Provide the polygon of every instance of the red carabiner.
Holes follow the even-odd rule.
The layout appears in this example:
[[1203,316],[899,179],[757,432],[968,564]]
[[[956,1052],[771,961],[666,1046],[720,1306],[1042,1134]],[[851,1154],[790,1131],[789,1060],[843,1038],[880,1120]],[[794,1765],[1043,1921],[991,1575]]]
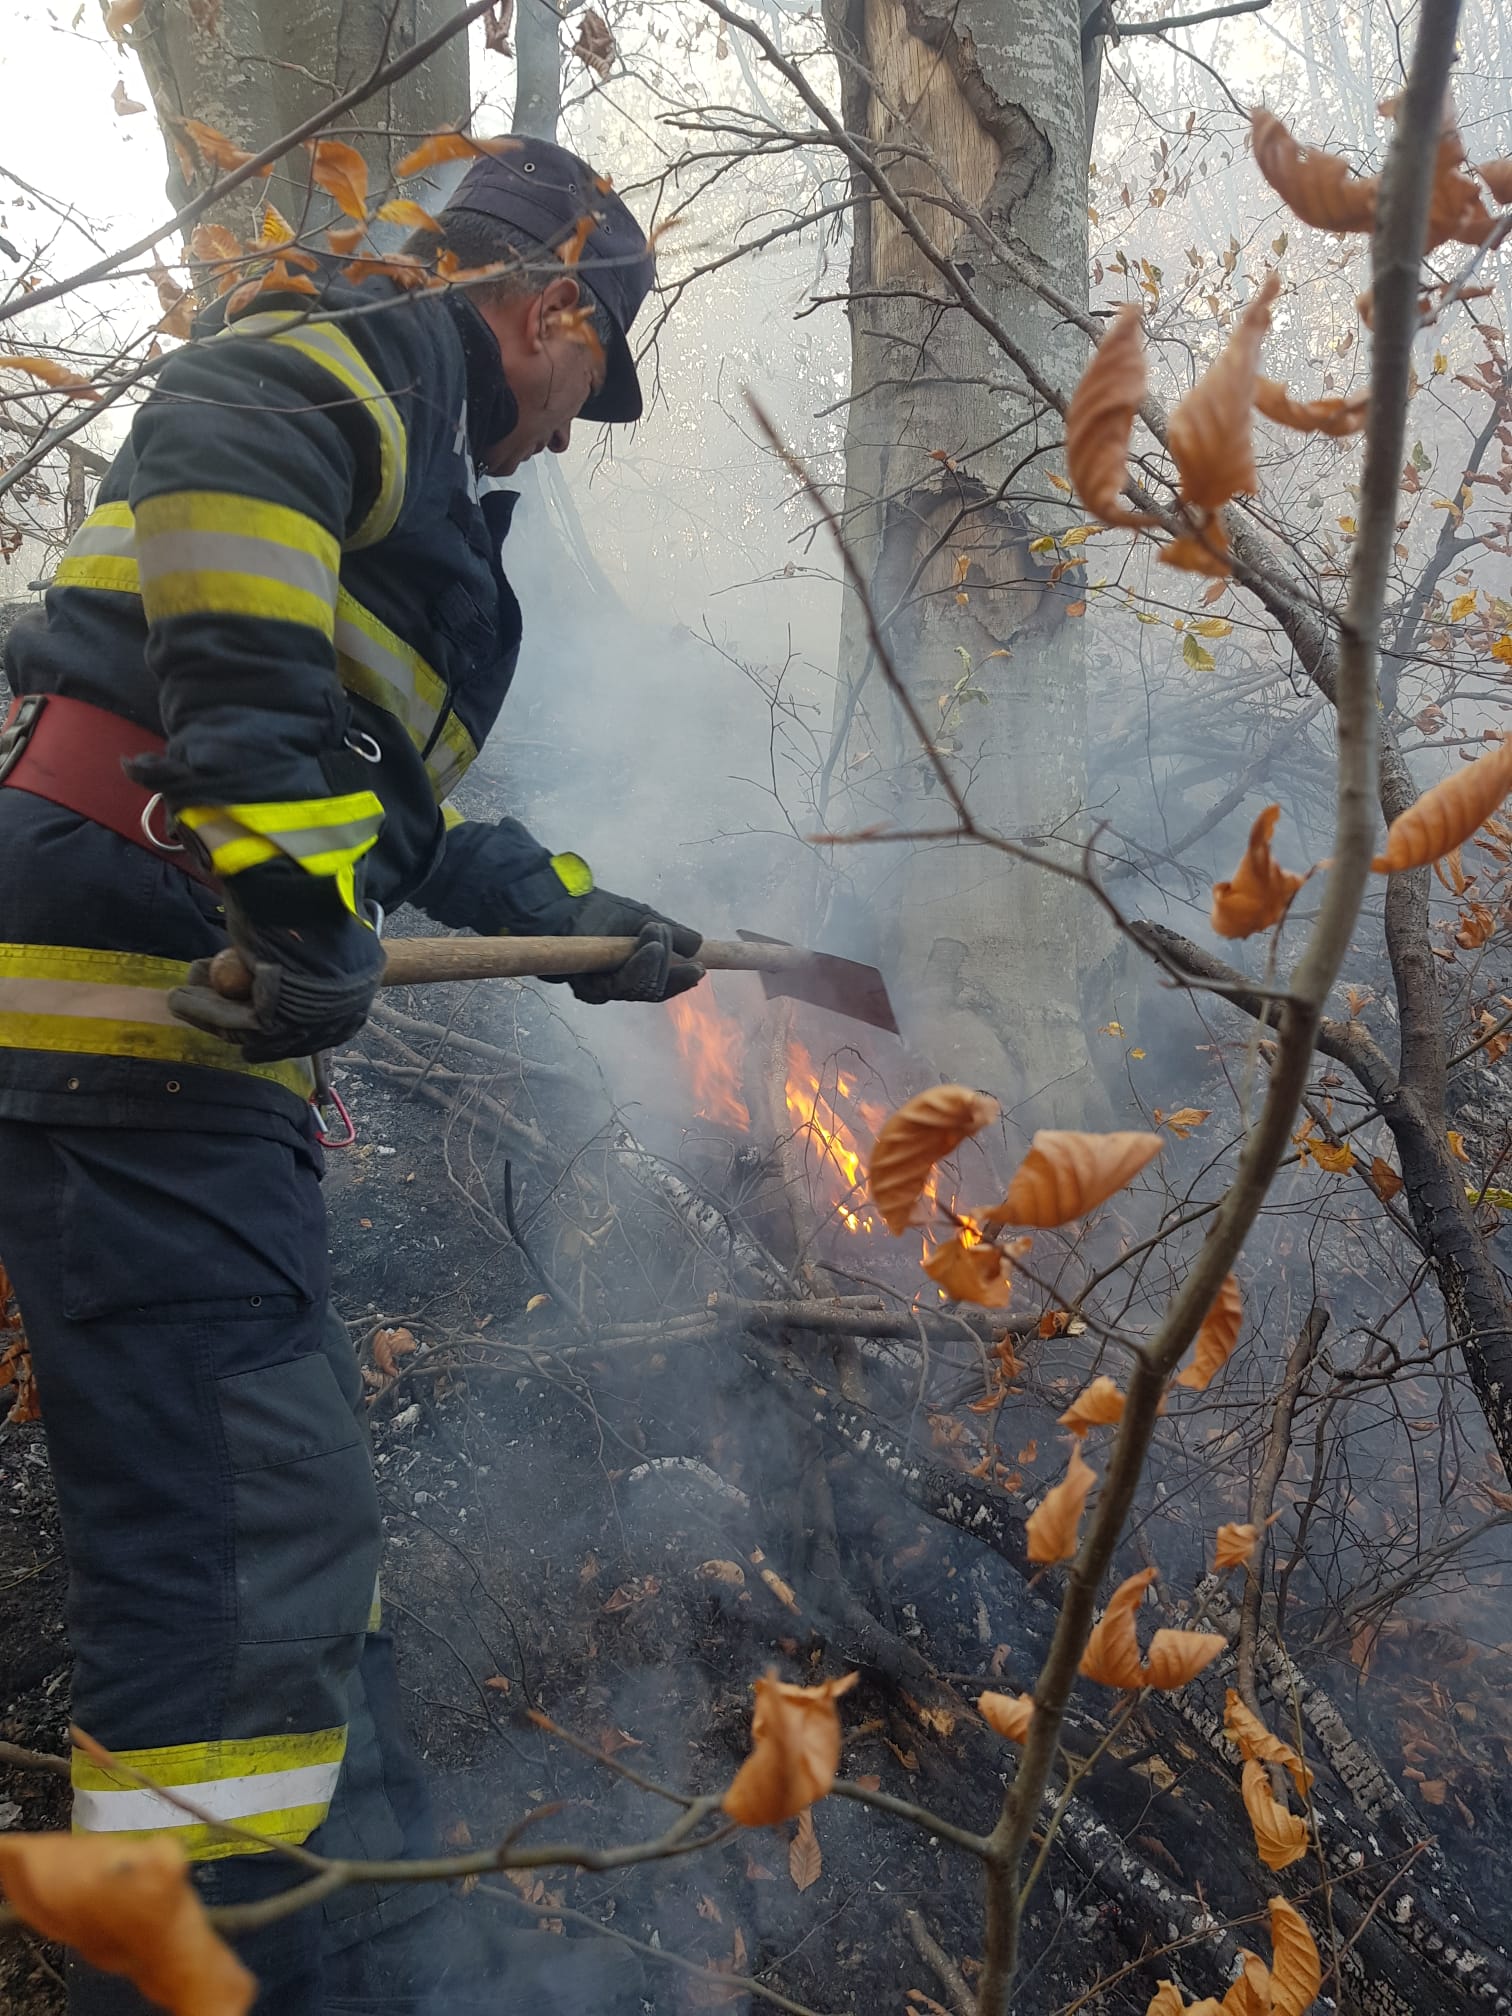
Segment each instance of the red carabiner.
[[[355,1124],[339,1093],[328,1083],[319,1088],[309,1102],[316,1116],[316,1139],[323,1148],[344,1148],[354,1144],[356,1137]],[[342,1134],[334,1135],[326,1131],[326,1122],[332,1108],[338,1116],[345,1130]]]

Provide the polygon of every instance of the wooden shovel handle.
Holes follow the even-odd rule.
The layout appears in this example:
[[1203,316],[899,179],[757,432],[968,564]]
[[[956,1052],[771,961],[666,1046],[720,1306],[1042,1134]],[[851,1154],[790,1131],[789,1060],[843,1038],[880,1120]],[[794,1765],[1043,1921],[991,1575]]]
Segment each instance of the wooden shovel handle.
[[[622,964],[636,948],[633,937],[471,937],[398,939],[387,942],[384,987],[444,981],[466,981],[494,978],[546,977],[612,969]],[[782,972],[802,970],[813,962],[813,955],[800,948],[773,943],[705,940],[694,958],[708,970]],[[250,988],[250,975],[235,947],[227,947],[211,961],[211,981],[217,991],[231,998],[245,998]]]

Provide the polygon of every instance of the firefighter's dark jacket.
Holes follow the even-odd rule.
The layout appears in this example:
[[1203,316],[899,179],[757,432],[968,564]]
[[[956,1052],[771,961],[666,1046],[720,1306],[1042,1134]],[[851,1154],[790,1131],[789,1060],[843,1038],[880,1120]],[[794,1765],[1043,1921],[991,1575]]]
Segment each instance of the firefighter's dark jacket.
[[[167,737],[148,777],[249,915],[303,927],[416,897],[454,919],[472,867],[503,900],[497,928],[541,916],[581,871],[574,857],[552,857],[520,826],[451,825],[440,808],[491,728],[514,674],[522,623],[498,553],[514,497],[479,493],[476,458],[514,425],[515,408],[488,325],[461,294],[403,294],[383,277],[354,284],[322,274],[320,298],[260,296],[240,319],[208,332],[169,359],[49,586],[44,613],[12,631],[5,669],[14,692],[71,694]],[[0,792],[0,1115],[58,1124],[228,1127],[273,1134],[304,1125],[305,1063],[249,1067],[232,1048],[176,1022],[163,999],[189,962],[226,942],[216,893],[120,835],[17,788]]]

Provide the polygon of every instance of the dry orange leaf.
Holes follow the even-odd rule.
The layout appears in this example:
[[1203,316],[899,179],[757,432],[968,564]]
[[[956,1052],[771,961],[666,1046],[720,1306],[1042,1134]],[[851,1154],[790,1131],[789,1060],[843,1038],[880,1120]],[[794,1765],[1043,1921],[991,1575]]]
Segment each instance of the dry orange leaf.
[[1350,436],[1364,430],[1368,410],[1368,394],[1360,392],[1341,398],[1324,398],[1311,401],[1297,401],[1280,381],[1260,376],[1256,379],[1254,405],[1259,414],[1275,423],[1298,431],[1322,433],[1333,438]]
[[1185,2004],[1180,1990],[1176,1984],[1168,1980],[1162,1980],[1147,2006],[1146,2016],[1185,2016]]
[[1234,1567],[1247,1567],[1251,1561],[1261,1530],[1251,1523],[1222,1523],[1216,1533],[1214,1561],[1214,1572],[1221,1572]]
[[789,1846],[788,1861],[790,1876],[795,1886],[801,1893],[817,1881],[822,1872],[822,1854],[817,1839],[811,1810],[806,1808],[798,1816],[795,1835]]
[[433,277],[421,261],[409,255],[396,253],[385,256],[356,258],[342,268],[343,276],[355,282],[375,275],[382,276],[411,291],[433,285]]
[[1228,1360],[1236,1346],[1242,1322],[1242,1300],[1236,1276],[1226,1276],[1198,1331],[1193,1361],[1176,1374],[1175,1384],[1194,1390],[1205,1390],[1212,1379]]
[[756,1699],[752,1722],[753,1749],[724,1796],[723,1809],[742,1826],[755,1827],[774,1825],[795,1817],[817,1799],[827,1796],[839,1766],[841,1733],[835,1702],[857,1682],[858,1674],[850,1673],[809,1688],[783,1683],[771,1672],[755,1683]]
[[1211,1109],[1198,1109],[1194,1107],[1183,1107],[1162,1116],[1157,1112],[1155,1116],[1158,1124],[1167,1128],[1176,1138],[1185,1139],[1211,1115]]
[[1220,519],[1211,519],[1200,534],[1186,533],[1159,547],[1157,562],[1180,570],[1215,577],[1215,585],[1221,593],[1221,582],[1232,575],[1227,537]]
[[17,1915],[36,1931],[67,1946],[101,1971],[127,1977],[148,2000],[180,2016],[245,2016],[256,1996],[256,1982],[212,1929],[188,1877],[188,1866],[177,1842],[163,1834],[130,1841],[97,1833],[9,1834],[0,1839],[0,1886]]
[[146,0],[110,0],[105,19],[105,26],[110,37],[118,43],[125,43],[126,39],[123,30],[138,20]]
[[376,1334],[373,1341],[372,1354],[376,1365],[387,1379],[397,1378],[401,1369],[398,1360],[414,1352],[419,1348],[412,1332],[407,1327],[381,1328]]
[[1446,1139],[1451,1153],[1456,1160],[1466,1165],[1470,1164],[1472,1158],[1466,1150],[1462,1134],[1456,1130],[1446,1130]]
[[0,356],[0,368],[18,370],[36,378],[52,389],[66,391],[76,397],[92,401],[101,397],[85,378],[52,359],[33,356],[7,354]]
[[1491,817],[1512,789],[1512,739],[1510,735],[1481,757],[1428,790],[1390,824],[1384,853],[1372,860],[1375,872],[1399,872],[1429,864],[1469,838]]
[[998,1102],[961,1085],[945,1084],[931,1088],[909,1100],[885,1120],[874,1143],[867,1179],[871,1197],[894,1236],[903,1233],[934,1164],[998,1117]]
[[1012,1223],[1046,1228],[1060,1225],[1092,1211],[1125,1185],[1162,1150],[1159,1135],[1132,1131],[1101,1133],[1044,1130],[1037,1132],[1001,1203],[984,1214],[988,1224]]
[[1271,2016],[1272,2006],[1269,1968],[1257,1956],[1241,1949],[1242,1973],[1230,1986],[1219,2007],[1222,2016]]
[[1476,165],[1475,172],[1487,186],[1495,200],[1504,204],[1512,204],[1512,160],[1495,160]]
[[1135,1690],[1146,1684],[1133,1619],[1146,1591],[1159,1572],[1151,1566],[1127,1578],[1113,1594],[1090,1635],[1080,1665],[1081,1675],[1098,1683],[1120,1689]]
[[1459,133],[1451,118],[1446,124],[1438,144],[1424,250],[1432,250],[1442,243],[1453,241],[1470,245],[1483,244],[1497,226],[1485,206],[1480,185],[1466,173],[1466,157]]
[[1242,1767],[1242,1797],[1253,1828],[1257,1851],[1264,1865],[1274,1870],[1283,1869],[1306,1854],[1308,1842],[1305,1822],[1274,1798],[1265,1765],[1256,1759],[1248,1759]]
[[1370,1176],[1372,1185],[1383,1202],[1390,1202],[1403,1187],[1403,1179],[1380,1155],[1372,1157]]
[[1273,1951],[1270,1973],[1271,2008],[1277,2016],[1302,2016],[1320,1992],[1322,1980],[1321,1961],[1315,1941],[1305,1921],[1285,1898],[1277,1896],[1269,1900],[1270,1927]]
[[1308,1148],[1314,1162],[1327,1173],[1340,1174],[1348,1173],[1354,1166],[1355,1159],[1352,1147],[1347,1142],[1331,1143],[1320,1139],[1308,1142]]
[[1219,357],[1171,410],[1168,443],[1181,475],[1180,492],[1183,502],[1215,511],[1237,494],[1253,494],[1258,486],[1250,432],[1260,347],[1270,326],[1270,309],[1280,290],[1280,275],[1272,269],[1242,315]]
[[1089,1427],[1097,1425],[1113,1425],[1122,1419],[1126,1397],[1110,1377],[1101,1374],[1090,1383],[1059,1418],[1059,1424],[1078,1437],[1083,1436]]
[[1050,1563],[1070,1558],[1075,1553],[1079,1522],[1090,1492],[1097,1480],[1096,1474],[1083,1458],[1079,1438],[1073,1442],[1064,1478],[1048,1491],[1026,1523],[1029,1560],[1039,1563]]
[[1034,1700],[1031,1694],[1021,1694],[1015,1697],[989,1691],[980,1695],[977,1704],[979,1712],[995,1731],[1011,1741],[1022,1743],[1026,1740],[1030,1720],[1034,1711]]
[[1234,1689],[1228,1688],[1225,1694],[1224,1723],[1225,1734],[1238,1750],[1244,1763],[1254,1760],[1278,1765],[1288,1771],[1300,1794],[1305,1794],[1311,1785],[1313,1775],[1293,1747],[1272,1733],[1246,1705]]
[[375,213],[379,220],[396,224],[411,230],[437,231],[441,228],[437,220],[417,202],[403,198],[396,198],[383,203]]
[[570,267],[576,265],[580,260],[588,238],[592,234],[595,224],[594,216],[586,213],[578,218],[568,238],[554,247],[556,255],[562,263]]
[[367,221],[368,168],[363,156],[349,144],[327,137],[305,145],[312,155],[312,177],[316,185],[331,196],[343,213],[360,221]]
[[[203,161],[215,167],[231,171],[254,159],[253,153],[238,146],[217,129],[197,119],[186,118],[177,122],[175,130],[188,138]],[[257,171],[259,176],[265,178],[272,174],[272,164],[267,164]]]
[[395,179],[406,179],[429,168],[453,160],[474,158],[482,154],[497,156],[520,147],[523,142],[506,136],[488,139],[479,139],[461,133],[454,129],[443,129],[430,135],[400,161],[394,169]]
[[1376,179],[1354,176],[1347,162],[1320,149],[1300,147],[1279,119],[1259,106],[1252,113],[1252,143],[1257,168],[1302,222],[1320,229],[1341,233],[1369,231],[1373,228],[1378,186]]
[[1220,1634],[1192,1630],[1161,1628],[1153,1635],[1145,1665],[1145,1684],[1156,1688],[1170,1690],[1186,1685],[1226,1649],[1228,1641]]
[[991,1308],[1005,1307],[1011,1299],[1012,1283],[1004,1268],[1004,1256],[997,1246],[978,1240],[971,1244],[958,1235],[937,1245],[922,1261],[923,1270],[953,1299]]
[[1067,470],[1082,504],[1105,523],[1137,528],[1154,522],[1148,515],[1133,513],[1119,499],[1128,477],[1127,459],[1134,417],[1145,396],[1147,380],[1141,313],[1135,304],[1124,305],[1103,337],[1073,393],[1065,421]]
[[1282,869],[1270,853],[1270,843],[1280,816],[1280,806],[1273,804],[1262,811],[1252,827],[1247,848],[1231,879],[1213,884],[1212,928],[1222,936],[1241,939],[1275,924],[1284,916],[1304,877]]

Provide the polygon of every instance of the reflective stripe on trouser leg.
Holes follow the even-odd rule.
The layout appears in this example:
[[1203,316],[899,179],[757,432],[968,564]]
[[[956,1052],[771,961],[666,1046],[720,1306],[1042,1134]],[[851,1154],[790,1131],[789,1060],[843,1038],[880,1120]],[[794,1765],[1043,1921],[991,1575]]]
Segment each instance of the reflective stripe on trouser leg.
[[0,1241],[25,1311],[69,1558],[74,1720],[125,1765],[202,1809],[203,1820],[175,1810],[125,1776],[75,1756],[76,1828],[128,1837],[144,1829],[172,1831],[194,1861],[227,1865],[216,1892],[236,1896],[235,1867],[276,1843],[309,1840],[327,1817],[347,1750],[350,1689],[365,1633],[380,1544],[371,1464],[325,1329],[325,1229],[315,1164],[302,1148],[254,1136],[37,1127],[0,1121]]

